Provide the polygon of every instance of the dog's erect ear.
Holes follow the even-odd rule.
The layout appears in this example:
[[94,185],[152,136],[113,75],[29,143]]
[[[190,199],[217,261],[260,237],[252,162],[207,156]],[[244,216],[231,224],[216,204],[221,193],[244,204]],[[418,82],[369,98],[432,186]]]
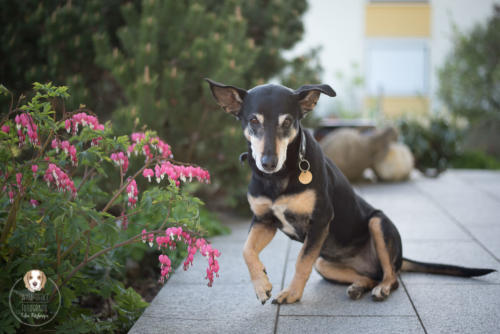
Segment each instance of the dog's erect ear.
[[29,282],[29,277],[30,271],[28,271],[24,276],[23,281],[24,279],[25,287],[28,289],[30,289]]
[[42,271],[40,271],[41,275],[41,284],[40,288],[43,289],[46,283],[47,279],[47,278],[44,272]]
[[298,96],[299,102],[302,112],[303,117],[307,113],[311,111],[316,105],[321,93],[323,93],[331,97],[335,97],[336,95],[335,91],[328,85],[324,84],[319,84],[315,85],[305,85],[301,87],[294,91],[294,94]]
[[205,80],[209,83],[213,95],[217,102],[227,113],[231,114],[239,119],[239,115],[243,101],[248,91],[234,86],[225,85],[214,81],[210,79],[206,78]]

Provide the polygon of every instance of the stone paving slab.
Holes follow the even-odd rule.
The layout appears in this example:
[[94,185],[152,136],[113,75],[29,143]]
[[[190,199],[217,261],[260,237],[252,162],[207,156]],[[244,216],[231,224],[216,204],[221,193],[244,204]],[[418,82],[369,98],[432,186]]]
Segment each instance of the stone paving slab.
[[[234,285],[214,284],[213,288],[209,288],[205,285],[176,285],[166,289],[162,289],[161,293],[155,299],[151,307],[147,308],[143,315],[146,316],[167,319],[195,319],[208,321],[215,320],[243,319],[248,321],[263,322],[267,318],[275,318],[276,314],[277,306],[269,303],[265,305],[261,305],[257,300],[254,291],[248,284]],[[193,305],[197,306],[193,310]]]
[[203,319],[173,319],[153,318],[142,316],[139,320],[128,333],[149,334],[184,333],[201,333],[206,334],[237,333],[273,333],[274,329],[274,321],[275,317],[267,318],[261,318],[254,322],[250,322],[246,319],[212,319],[208,321]]
[[497,176],[500,172],[496,171],[472,170],[468,170],[464,171],[460,170],[455,170],[451,173],[474,187],[482,190],[486,193],[500,201],[500,178]]
[[[414,260],[425,262],[432,262],[480,268],[492,268],[500,271],[500,264],[485,250],[474,241],[427,241],[423,241],[407,242],[403,244],[403,252],[404,256]],[[401,276],[404,282],[410,284],[439,284],[500,284],[500,272],[495,272],[485,276],[474,278],[465,278],[437,275],[417,273],[402,273]]]
[[455,224],[450,222],[444,221],[440,223],[423,221],[417,222],[411,222],[403,220],[395,220],[395,224],[401,236],[403,243],[407,242],[423,240],[455,241],[471,241],[471,236],[461,228]]
[[[165,286],[133,327],[129,333],[376,333],[500,333],[500,273],[495,273],[482,277],[471,279],[413,273],[400,273],[400,288],[385,302],[373,302],[368,294],[358,301],[351,301],[346,295],[346,286],[325,282],[314,270],[306,287],[302,300],[294,305],[261,305],[256,299],[241,252],[249,227],[249,220],[225,216],[221,218],[232,228],[232,235],[213,238],[212,243],[223,252],[220,261],[221,277],[216,279],[212,288],[207,288],[204,279],[206,260],[195,258],[195,266],[185,273],[181,268]],[[393,184],[365,184],[356,186],[356,190],[373,205],[387,213],[402,233],[404,255],[415,260],[500,269],[500,172],[450,171],[435,180],[416,176],[409,182]],[[274,241],[260,254],[273,284],[273,297],[291,280],[301,244],[291,241],[279,231]]]
[[446,173],[437,180],[423,179],[415,185],[445,212],[461,224],[465,225],[482,226],[498,226],[498,220],[500,216],[500,204],[499,200],[490,196],[483,191],[473,186],[471,182],[467,182],[460,178],[460,174]]
[[498,261],[500,258],[500,224],[497,226],[468,226],[467,229],[471,232],[472,236],[482,243],[495,257]]
[[408,285],[408,291],[423,322],[423,324],[428,333],[500,333],[500,285],[474,285],[470,286],[434,285]]
[[417,333],[425,333],[416,316],[380,317],[349,317],[341,316],[331,317],[315,316],[311,317],[305,316],[280,316],[277,328],[277,333],[289,334],[298,333],[298,334],[311,333],[319,334],[326,333],[359,334],[364,333],[376,334],[399,333],[406,333],[410,334]]

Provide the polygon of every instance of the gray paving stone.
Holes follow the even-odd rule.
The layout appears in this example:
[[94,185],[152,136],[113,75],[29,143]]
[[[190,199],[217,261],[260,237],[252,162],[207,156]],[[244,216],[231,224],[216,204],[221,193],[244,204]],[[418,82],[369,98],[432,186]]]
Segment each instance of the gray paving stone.
[[380,196],[388,195],[391,196],[395,193],[401,194],[399,195],[404,196],[415,194],[413,188],[414,184],[419,181],[411,180],[407,182],[395,183],[377,183],[361,184],[356,187],[361,191],[363,195],[367,196],[373,194]]
[[[476,243],[472,241],[408,241],[403,246],[403,253],[405,257],[418,261],[440,263],[480,268],[490,268],[500,270],[500,265],[495,259]],[[477,285],[484,284],[500,284],[500,274],[496,272],[481,277],[473,278],[463,278],[439,275],[418,273],[402,273],[401,277],[404,282],[410,284],[473,284]]]
[[[400,288],[392,293],[388,300],[381,302],[376,302],[372,301],[370,293],[358,300],[351,300],[346,293],[347,285],[335,284],[324,280],[314,269],[310,278],[306,285],[302,299],[298,303],[287,305],[282,305],[280,309],[280,315],[350,316],[406,316],[415,315],[414,311],[404,289]],[[285,282],[285,288],[293,277],[294,269],[293,263],[288,262],[287,271]]]
[[500,218],[500,206],[497,200],[486,194],[482,191],[462,181],[452,174],[447,173],[439,178],[439,183],[431,179],[424,179],[420,182],[416,184],[421,191],[431,198],[433,202],[445,209],[448,214],[461,223],[465,225],[484,226],[493,226],[497,225]]
[[497,261],[500,260],[500,223],[496,226],[490,226],[486,227],[482,226],[468,226],[467,228],[476,239],[480,242],[491,252],[496,256]]
[[[245,241],[247,237],[250,227],[251,217],[236,217],[230,216],[226,214],[219,213],[217,216],[225,226],[229,227],[231,231],[229,236],[230,240],[237,241]],[[213,237],[214,240],[221,238],[221,239],[225,239],[227,237],[223,235],[224,236]]]
[[212,319],[218,320],[239,319],[250,321],[259,321],[268,320],[276,315],[277,306],[270,303],[263,305],[257,300],[253,287],[247,284],[237,285],[215,285],[211,288],[205,286],[183,285],[171,285],[167,284],[144,312],[144,316],[160,318],[209,320]]
[[283,333],[287,334],[292,333],[314,333],[318,334],[325,333],[334,333],[353,334],[368,333],[372,334],[403,333],[424,333],[424,332],[416,316],[402,317],[341,317],[303,316],[280,316],[278,323],[277,333]]
[[500,171],[471,170],[454,170],[449,172],[458,178],[459,178],[488,194],[499,201],[500,201]]
[[[413,184],[405,187],[406,196],[401,196],[397,190],[388,191],[381,196],[377,195],[377,186],[371,186],[370,191],[362,197],[375,207],[382,210],[394,223],[397,227],[403,240],[424,239],[447,240],[469,240],[472,238],[448,216],[433,203],[429,198],[422,194]],[[382,189],[393,187],[396,185],[384,185]]]
[[405,223],[419,225],[421,224],[454,223],[452,219],[448,216],[425,195],[420,192],[416,186],[412,185],[407,188],[405,196],[401,194],[396,190],[390,191],[381,195],[377,194],[376,189],[372,192],[363,196],[372,206],[383,211],[396,225]]
[[[220,276],[214,280],[214,285],[238,284],[245,283],[251,284],[247,268],[242,255],[244,240],[232,240],[232,236],[221,237],[212,239],[213,246],[221,251],[221,255],[218,259],[220,268]],[[267,247],[261,252],[260,257],[268,272],[271,283],[275,286],[280,284],[283,271],[288,239],[279,232]],[[204,285],[204,278],[206,274],[207,261],[198,252],[193,262],[193,266],[186,271],[184,271],[181,265],[169,281],[169,284],[187,284]]]
[[[129,333],[134,334],[145,334],[196,333],[212,334],[233,333],[256,333],[269,334],[273,333],[274,327],[274,318],[262,318],[254,323],[250,323],[247,319],[212,319],[208,320],[192,319],[166,319],[164,320],[142,316]],[[159,322],[164,326],[157,327]]]
[[230,225],[231,233],[227,236],[225,235],[212,238],[213,241],[218,240],[226,240],[227,238],[232,241],[241,241],[243,244],[246,239],[249,233],[250,221],[247,222],[243,224],[238,224]]
[[428,333],[500,333],[500,328],[500,285],[466,285],[462,286],[444,285],[408,285],[409,293]]
[[471,236],[468,234],[461,228],[448,220],[437,222],[422,221],[418,222],[410,222],[402,220],[395,220],[395,224],[401,236],[404,245],[407,241],[426,240],[458,240],[462,241],[471,240]]

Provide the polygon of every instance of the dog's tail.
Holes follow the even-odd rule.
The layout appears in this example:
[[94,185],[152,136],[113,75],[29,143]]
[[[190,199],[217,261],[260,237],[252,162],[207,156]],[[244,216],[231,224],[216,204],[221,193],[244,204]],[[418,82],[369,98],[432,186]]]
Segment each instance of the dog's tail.
[[463,277],[467,277],[482,276],[496,271],[495,269],[477,268],[470,268],[458,266],[442,264],[420,262],[412,260],[403,257],[401,271],[410,272],[419,272],[437,274],[455,276]]

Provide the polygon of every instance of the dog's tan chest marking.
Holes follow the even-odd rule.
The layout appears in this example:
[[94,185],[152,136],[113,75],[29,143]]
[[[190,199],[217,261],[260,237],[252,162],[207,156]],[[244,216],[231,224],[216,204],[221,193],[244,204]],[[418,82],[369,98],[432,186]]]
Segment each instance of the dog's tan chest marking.
[[[281,196],[274,201],[266,197],[262,196],[255,197],[249,194],[248,195],[248,199],[252,212],[258,217],[271,213],[277,218],[278,218],[283,225],[281,229],[284,233],[298,237],[297,232],[297,225],[298,221],[288,221],[286,213],[289,213],[293,215],[306,216],[308,217],[307,221],[308,221],[314,209],[316,201],[316,193],[310,189],[297,194]],[[303,229],[305,226],[299,226]],[[300,222],[298,223],[302,224],[305,222]]]
[[272,206],[272,202],[269,198],[262,196],[255,197],[249,194],[247,194],[248,201],[250,205],[250,207],[253,213],[258,217],[262,216],[269,212],[270,211]]

